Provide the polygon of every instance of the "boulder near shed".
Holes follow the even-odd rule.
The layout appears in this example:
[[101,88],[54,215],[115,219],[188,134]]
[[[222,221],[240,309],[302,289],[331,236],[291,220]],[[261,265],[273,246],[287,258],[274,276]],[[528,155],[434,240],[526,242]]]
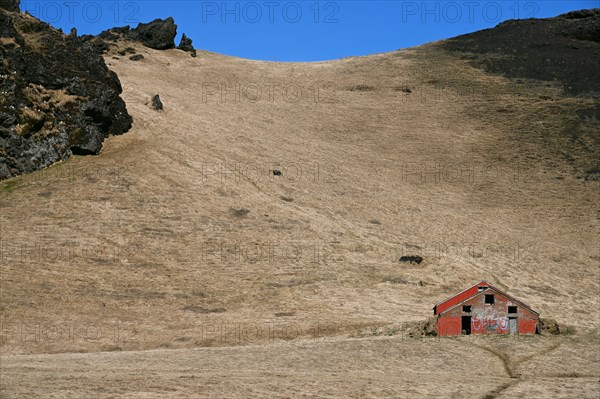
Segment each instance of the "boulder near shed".
[[533,334],[539,332],[540,327],[539,314],[527,305],[495,287],[485,281],[481,281],[433,307],[434,313],[437,317],[437,336],[445,336],[477,334]]

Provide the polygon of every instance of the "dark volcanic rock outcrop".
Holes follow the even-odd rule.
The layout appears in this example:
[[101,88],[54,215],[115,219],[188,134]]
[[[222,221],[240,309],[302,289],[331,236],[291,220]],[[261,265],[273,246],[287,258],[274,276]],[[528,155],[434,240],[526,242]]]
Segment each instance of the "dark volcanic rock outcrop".
[[140,42],[147,47],[159,50],[162,50],[175,48],[175,44],[174,40],[177,33],[177,26],[174,22],[173,18],[169,16],[166,20],[158,19],[148,23],[140,23],[137,28],[132,29],[128,26],[114,28],[102,32],[98,37],[104,40],[115,41],[120,38],[127,39]]
[[184,51],[190,52],[192,57],[196,57],[197,53],[193,46],[192,39],[188,38],[184,33],[182,36],[180,43],[177,48]]
[[67,159],[73,154],[98,154],[107,135],[125,133],[131,126],[132,120],[120,95],[122,89],[117,75],[109,70],[92,39],[73,35],[67,36],[31,16],[0,9],[0,180],[43,168],[57,161]]
[[[119,39],[137,41],[150,48],[159,50],[163,50],[176,48],[190,53],[192,57],[196,57],[197,53],[192,44],[192,39],[183,34],[180,44],[176,47],[174,41],[177,34],[177,26],[171,16],[164,20],[158,19],[148,23],[140,23],[137,28],[130,28],[130,26],[118,27],[101,32],[95,39],[103,43],[106,49],[108,46],[107,42],[115,42]],[[96,42],[98,48],[103,46]]]
[[0,0],[0,9],[4,9],[9,11],[18,12],[19,8],[20,0]]
[[456,37],[441,43],[448,50],[471,54],[471,60],[475,65],[493,73],[515,78],[525,78],[561,82],[566,93],[573,95],[584,95],[600,98],[600,80],[597,75],[600,70],[600,8],[570,12],[553,18],[514,20],[505,21],[496,27]]
[[132,40],[138,41],[148,47],[159,50],[171,49],[175,47],[174,39],[177,33],[177,28],[172,17],[170,17],[165,20],[157,19],[148,23],[140,23],[137,28],[131,30],[127,33],[127,37]]

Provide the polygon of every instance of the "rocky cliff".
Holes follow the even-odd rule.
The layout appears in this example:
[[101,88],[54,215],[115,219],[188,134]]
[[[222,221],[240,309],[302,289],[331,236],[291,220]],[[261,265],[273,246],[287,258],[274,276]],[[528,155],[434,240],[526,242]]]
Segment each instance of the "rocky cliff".
[[98,154],[106,136],[122,134],[130,128],[132,120],[120,95],[122,89],[117,75],[109,70],[93,41],[74,35],[66,35],[34,17],[18,12],[18,1],[4,1],[0,5],[0,180],[43,168],[55,162],[69,158],[73,154]]

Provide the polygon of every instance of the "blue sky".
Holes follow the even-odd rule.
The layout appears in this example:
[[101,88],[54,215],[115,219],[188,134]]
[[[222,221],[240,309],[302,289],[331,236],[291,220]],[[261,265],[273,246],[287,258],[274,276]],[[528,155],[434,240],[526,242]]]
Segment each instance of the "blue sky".
[[355,55],[364,55],[400,49],[492,27],[507,19],[536,17],[541,18],[554,16],[571,10],[600,7],[600,0],[571,1],[567,0],[525,1],[406,1],[402,0],[382,1],[289,1],[283,0],[231,1],[175,0],[168,1],[150,0],[71,0],[45,1],[22,0],[21,9],[68,32],[71,27],[77,27],[79,34],[89,33],[96,34],[109,27],[128,25],[135,27],[137,23],[173,16],[178,26],[177,45],[183,32],[193,39],[196,48],[245,58],[274,61],[312,61],[334,59]]

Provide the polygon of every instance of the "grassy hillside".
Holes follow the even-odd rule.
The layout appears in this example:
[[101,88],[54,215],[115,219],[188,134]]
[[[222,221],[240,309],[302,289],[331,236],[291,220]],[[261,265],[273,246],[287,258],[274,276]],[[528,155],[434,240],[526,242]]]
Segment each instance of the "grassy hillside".
[[[128,134],[108,139],[99,157],[78,157],[0,185],[2,352],[2,384],[10,398],[34,395],[42,385],[58,396],[108,396],[129,391],[128,397],[174,397],[201,392],[206,396],[265,397],[273,388],[283,396],[370,397],[462,397],[467,390],[480,397],[534,396],[592,397],[598,389],[599,216],[598,181],[584,179],[569,160],[555,153],[568,147],[555,138],[581,109],[596,105],[592,98],[567,96],[560,86],[491,75],[437,44],[390,53],[321,63],[272,63],[245,60],[199,51],[197,59],[177,50],[155,51],[133,43],[121,43],[145,57],[136,63],[112,50],[104,59],[120,78],[134,126]],[[575,335],[553,337],[422,340],[402,332],[411,323],[427,320],[434,304],[484,278],[548,316],[575,328]],[[423,255],[421,265],[397,262],[401,255]],[[151,110],[150,99],[159,93],[165,110]],[[235,376],[224,387],[215,385],[227,376]]]

